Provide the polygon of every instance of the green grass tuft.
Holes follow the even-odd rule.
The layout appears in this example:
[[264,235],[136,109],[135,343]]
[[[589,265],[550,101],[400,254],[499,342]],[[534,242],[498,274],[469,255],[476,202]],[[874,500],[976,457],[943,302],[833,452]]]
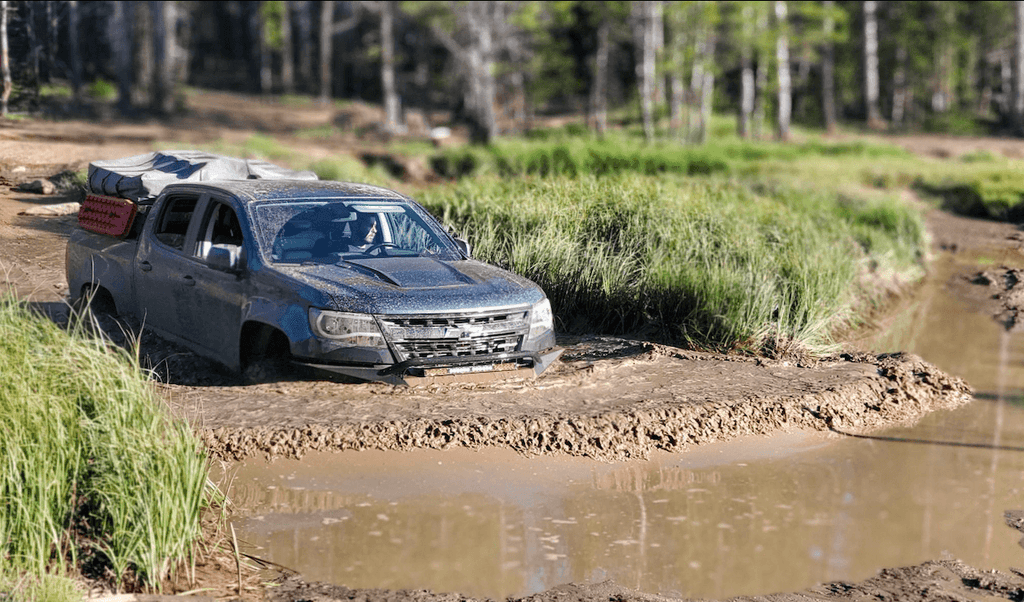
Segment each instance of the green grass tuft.
[[88,335],[82,323],[68,331],[34,314],[22,303],[8,296],[0,298],[0,422],[5,426],[0,431],[0,578],[10,583],[16,573],[39,578],[84,564],[105,566],[118,585],[128,580],[155,587],[182,561],[189,557],[198,534],[207,471],[205,452],[184,421],[173,419],[157,398],[136,357]]

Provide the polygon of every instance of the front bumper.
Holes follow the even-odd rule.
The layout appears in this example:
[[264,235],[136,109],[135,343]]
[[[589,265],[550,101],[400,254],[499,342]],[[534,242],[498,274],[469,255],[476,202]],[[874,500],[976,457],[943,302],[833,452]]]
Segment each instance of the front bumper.
[[565,350],[558,348],[542,352],[524,352],[467,358],[434,358],[409,360],[395,364],[373,365],[355,365],[327,364],[308,361],[294,360],[308,367],[351,377],[362,380],[383,382],[396,385],[411,385],[443,380],[460,381],[467,377],[484,375],[497,377],[530,375],[539,377]]

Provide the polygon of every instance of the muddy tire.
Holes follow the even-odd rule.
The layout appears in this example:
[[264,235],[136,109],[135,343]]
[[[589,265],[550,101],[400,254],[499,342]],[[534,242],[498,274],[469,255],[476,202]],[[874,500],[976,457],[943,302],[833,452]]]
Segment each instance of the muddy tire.
[[109,336],[119,329],[116,306],[109,292],[101,288],[84,290],[80,296],[72,300],[69,318],[72,326],[76,325],[93,336],[104,335]]
[[278,330],[265,326],[243,331],[241,344],[242,368],[241,378],[245,384],[258,384],[290,379],[292,375],[292,366],[288,349],[288,340],[283,333]]
[[287,358],[281,357],[265,357],[251,362],[242,371],[242,379],[245,384],[249,385],[270,383],[288,379],[292,376],[291,363]]

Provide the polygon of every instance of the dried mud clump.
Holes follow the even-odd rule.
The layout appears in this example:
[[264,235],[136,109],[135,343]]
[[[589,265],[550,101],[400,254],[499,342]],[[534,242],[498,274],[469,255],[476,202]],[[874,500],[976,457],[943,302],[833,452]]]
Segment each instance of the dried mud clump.
[[1024,276],[1024,270],[1014,268],[1000,267],[1000,268],[979,272],[969,280],[974,284],[988,287],[991,299],[995,301],[994,317],[1009,332],[1019,332],[1024,330]]
[[[528,454],[566,454],[610,461],[646,457],[654,450],[679,451],[688,447],[753,434],[765,434],[792,429],[862,431],[898,423],[911,423],[932,410],[957,406],[970,400],[970,388],[961,380],[947,375],[916,356],[906,354],[845,356],[825,359],[809,367],[793,367],[784,362],[745,361],[738,367],[732,359],[728,371],[714,372],[721,359],[682,359],[661,352],[639,360],[639,366],[666,377],[664,384],[643,386],[619,383],[619,392],[602,399],[603,382],[620,380],[620,374],[612,370],[604,376],[580,370],[513,390],[476,388],[471,391],[399,389],[387,390],[365,385],[349,385],[352,398],[366,394],[365,402],[342,399],[289,400],[292,412],[287,418],[272,408],[247,421],[241,408],[217,424],[216,416],[211,415],[199,433],[215,457],[232,461],[252,456],[299,457],[309,451],[377,449],[382,450],[498,446]],[[675,374],[690,375],[695,380],[674,384]],[[259,396],[246,398],[248,406],[261,403]],[[733,379],[715,375],[732,373],[745,370]],[[308,408],[322,406],[317,414]]]

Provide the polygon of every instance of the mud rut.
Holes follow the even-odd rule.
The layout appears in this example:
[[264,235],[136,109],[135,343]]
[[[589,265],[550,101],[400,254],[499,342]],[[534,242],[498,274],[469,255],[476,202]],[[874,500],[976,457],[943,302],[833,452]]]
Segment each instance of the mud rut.
[[[971,400],[969,386],[912,355],[844,355],[803,362],[774,361],[696,353],[645,342],[595,337],[560,341],[567,349],[563,360],[540,379],[477,384],[437,383],[408,389],[372,384],[340,384],[309,375],[269,385],[244,386],[209,362],[142,331],[141,355],[160,377],[157,386],[172,407],[192,423],[215,457],[230,460],[256,455],[298,457],[311,450],[447,448],[453,446],[501,446],[527,454],[555,453],[587,456],[603,460],[642,458],[655,449],[671,451],[748,434],[765,434],[797,428],[853,433],[915,420],[932,410],[955,407]],[[0,166],[0,291],[11,290],[57,320],[66,318],[63,248],[75,218],[17,215],[32,206],[69,200],[61,197],[37,197],[11,191],[10,185],[58,172],[52,164],[12,173],[10,164]],[[830,599],[960,599],[987,596],[1024,599],[1024,581],[1017,577],[978,571],[955,561],[941,561],[907,569],[889,570],[862,584],[831,584],[800,594],[770,596],[779,600]],[[290,578],[263,594],[271,600],[466,600],[463,596],[414,591],[351,590]],[[661,599],[609,584],[593,586],[563,586],[522,600]],[[116,338],[122,338],[122,324],[106,319],[105,328]],[[984,276],[994,283],[1001,279],[992,274]]]

